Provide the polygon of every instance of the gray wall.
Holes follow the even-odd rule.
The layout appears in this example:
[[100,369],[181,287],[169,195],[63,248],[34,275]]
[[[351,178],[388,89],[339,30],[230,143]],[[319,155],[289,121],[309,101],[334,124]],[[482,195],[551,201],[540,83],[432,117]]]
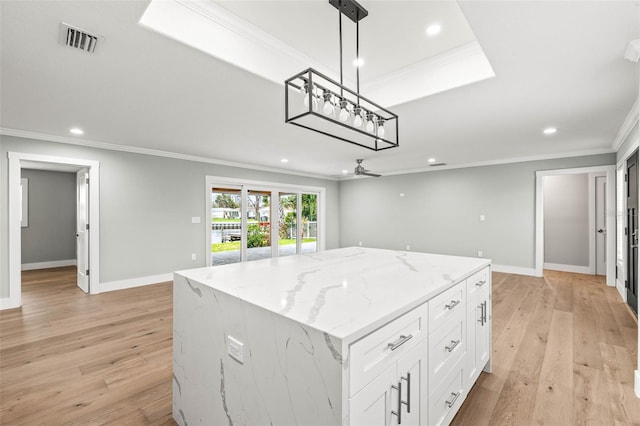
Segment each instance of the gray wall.
[[639,123],[636,123],[635,125],[627,136],[618,150],[616,156],[616,161],[618,162],[627,158],[623,158],[623,157],[634,143],[637,143],[640,138]]
[[76,175],[72,173],[22,169],[22,178],[28,178],[29,196],[28,227],[21,228],[21,237],[22,241],[21,264],[76,259],[75,233],[76,229]]
[[544,211],[544,262],[549,263],[580,266],[589,266],[589,207],[588,203],[589,195],[588,191],[589,175],[585,173],[581,174],[549,176],[543,177]]
[[[398,249],[404,249],[408,243],[412,250],[466,256],[477,256],[477,251],[482,249],[484,257],[491,258],[494,264],[528,268],[535,268],[535,171],[615,164],[615,154],[610,154],[437,171],[384,177],[346,180],[340,183],[340,246],[357,245],[360,240],[365,246]],[[479,215],[485,215],[486,221],[480,222]]]
[[[191,224],[191,216],[205,217],[205,176],[209,175],[322,187],[326,187],[326,249],[338,248],[338,183],[334,181],[167,158],[6,136],[0,136],[0,179],[3,183],[8,181],[8,151],[76,158],[100,162],[100,283],[166,273],[178,270],[205,266],[205,234],[207,227],[204,220],[199,224]],[[0,191],[0,297],[8,297],[8,248],[7,185],[2,184]],[[191,253],[196,253],[198,261],[191,261]]]

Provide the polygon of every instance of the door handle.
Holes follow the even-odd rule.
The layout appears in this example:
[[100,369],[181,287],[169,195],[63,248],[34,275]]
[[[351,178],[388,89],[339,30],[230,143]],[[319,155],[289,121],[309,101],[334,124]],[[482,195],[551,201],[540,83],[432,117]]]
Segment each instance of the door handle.
[[402,424],[401,423],[401,419],[402,395],[402,388],[401,381],[398,381],[397,386],[395,385],[391,385],[392,389],[396,389],[398,394],[397,403],[397,407],[398,405],[397,411],[391,411],[391,414],[397,416],[398,420],[398,425]]
[[603,234],[601,233],[606,233],[606,230],[601,228],[597,230],[597,232]]

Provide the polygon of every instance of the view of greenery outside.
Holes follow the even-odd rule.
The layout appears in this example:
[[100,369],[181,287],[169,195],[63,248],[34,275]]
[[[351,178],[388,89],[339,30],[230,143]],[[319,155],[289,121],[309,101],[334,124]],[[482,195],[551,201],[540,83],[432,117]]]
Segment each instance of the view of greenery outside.
[[[262,247],[270,247],[270,223],[260,220],[260,210],[269,207],[269,197],[257,194],[248,197],[249,209],[253,217],[247,220],[247,248]],[[278,223],[279,227],[279,237],[278,246],[295,244],[296,212],[297,194],[291,194],[280,198]],[[225,209],[223,218],[212,218],[213,223],[240,223],[241,219],[237,215],[237,211],[240,207],[240,196],[235,194],[219,193],[212,204],[212,208],[221,208]],[[305,238],[305,231],[307,223],[317,221],[317,194],[301,194],[302,234],[303,242],[315,242],[316,238]],[[240,241],[227,241],[212,244],[212,252],[216,252],[240,250]]]

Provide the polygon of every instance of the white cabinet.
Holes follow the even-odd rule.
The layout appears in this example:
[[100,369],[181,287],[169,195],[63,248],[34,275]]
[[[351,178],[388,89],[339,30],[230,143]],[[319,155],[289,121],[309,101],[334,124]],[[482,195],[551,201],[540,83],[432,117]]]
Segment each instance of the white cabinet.
[[489,372],[491,353],[491,280],[489,266],[430,299],[423,305],[397,318],[350,346],[350,375],[349,424],[372,426],[419,425],[440,426],[449,424],[459,409],[483,368]]
[[350,424],[367,426],[384,425],[420,425],[426,423],[421,405],[425,405],[426,367],[427,304],[424,304],[399,317],[351,345],[350,350],[350,411]]
[[467,279],[467,294],[468,298],[467,327],[468,335],[466,387],[471,388],[477,379],[483,369],[490,372],[491,330],[491,278],[489,268],[486,268]]
[[350,401],[350,424],[363,426],[418,425],[426,424],[426,415],[422,407],[426,398],[423,392],[425,386],[424,377],[425,367],[425,348],[426,342],[422,341],[393,364],[357,393]]
[[448,424],[459,408],[466,396],[464,382],[466,368],[465,363],[467,352],[467,299],[466,282],[462,281],[428,302],[429,308],[429,325],[428,346],[429,372],[428,377],[429,407],[428,424],[435,426]]

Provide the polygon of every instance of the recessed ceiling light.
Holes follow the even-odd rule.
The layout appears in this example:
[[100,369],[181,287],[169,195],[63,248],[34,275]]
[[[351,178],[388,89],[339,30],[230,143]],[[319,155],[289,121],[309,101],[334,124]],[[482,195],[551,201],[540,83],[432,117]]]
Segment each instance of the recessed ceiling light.
[[282,158],[281,161],[283,163],[288,163],[289,160],[285,158]]
[[426,32],[428,36],[434,36],[440,33],[442,28],[440,24],[433,24],[428,27],[427,26]]
[[543,130],[543,133],[546,135],[551,135],[556,133],[558,129],[555,127],[548,127]]
[[356,58],[355,60],[354,58],[353,65],[356,67],[360,67],[364,66],[365,62],[363,58]]
[[69,129],[70,133],[77,135],[81,135],[85,133],[84,132],[82,129],[75,127]]
[[435,163],[436,161],[436,159],[434,158],[429,158],[427,161],[430,163]]

